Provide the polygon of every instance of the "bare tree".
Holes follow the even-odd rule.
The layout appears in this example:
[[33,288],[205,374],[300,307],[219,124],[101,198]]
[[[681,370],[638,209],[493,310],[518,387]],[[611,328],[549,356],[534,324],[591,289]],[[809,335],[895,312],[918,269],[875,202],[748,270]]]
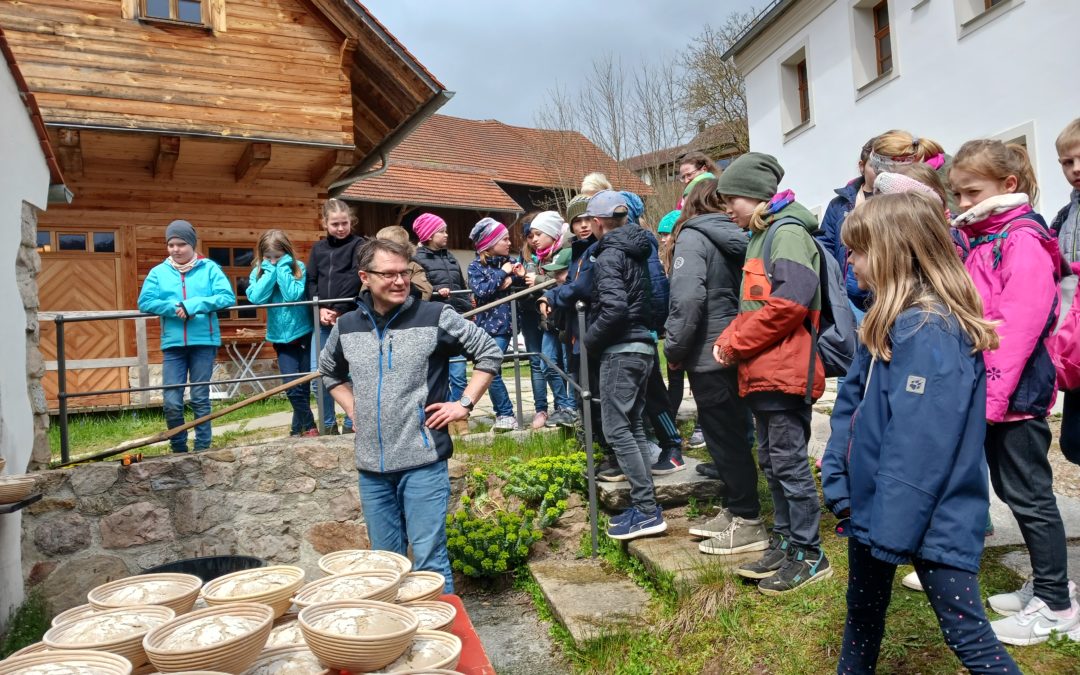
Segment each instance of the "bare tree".
[[749,144],[745,84],[732,59],[724,60],[723,55],[736,41],[757,15],[754,11],[731,13],[720,27],[705,26],[700,34],[691,41],[682,56],[684,103],[688,113],[708,126],[717,125],[723,130],[724,140],[729,142],[740,152],[749,151]]

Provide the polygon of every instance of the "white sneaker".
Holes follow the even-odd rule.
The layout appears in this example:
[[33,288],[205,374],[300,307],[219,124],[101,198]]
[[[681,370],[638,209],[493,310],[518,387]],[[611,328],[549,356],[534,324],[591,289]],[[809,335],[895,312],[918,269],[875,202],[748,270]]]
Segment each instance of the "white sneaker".
[[495,433],[503,433],[516,430],[518,429],[518,425],[516,417],[510,416],[504,417],[497,417],[496,421],[492,428]]
[[1080,608],[1075,599],[1071,599],[1070,613],[1069,617],[1061,617],[1038,597],[1033,597],[1022,610],[1011,616],[991,622],[991,626],[999,640],[1006,644],[1021,646],[1037,644],[1047,641],[1053,633],[1070,636],[1080,625]]
[[917,572],[913,571],[902,578],[901,582],[902,586],[911,590],[922,592],[924,588],[918,576]]
[[[1011,616],[1022,610],[1031,600],[1034,596],[1033,579],[1028,579],[1019,590],[1013,592],[993,595],[986,600],[993,611],[1004,616]],[[1068,583],[1068,590],[1070,597],[1077,597],[1077,586],[1071,579]]]

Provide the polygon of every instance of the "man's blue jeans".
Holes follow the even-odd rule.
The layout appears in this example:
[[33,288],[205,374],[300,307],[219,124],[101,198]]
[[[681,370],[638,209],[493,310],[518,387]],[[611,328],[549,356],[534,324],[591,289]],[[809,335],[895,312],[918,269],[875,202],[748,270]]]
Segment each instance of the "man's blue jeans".
[[[191,382],[208,382],[212,379],[214,361],[218,350],[218,346],[190,346],[163,349],[163,384],[167,385]],[[170,429],[184,424],[184,388],[176,388],[163,390],[164,413],[167,425]],[[207,415],[211,412],[208,384],[188,388],[190,392],[189,396],[195,419]],[[211,422],[208,421],[195,427],[195,450],[204,450],[210,448],[212,436]],[[170,439],[170,445],[173,452],[187,452],[187,431],[182,431]]]
[[[322,397],[323,409],[323,424],[324,428],[336,427],[336,415],[335,402],[329,391],[324,387],[321,379],[318,379],[318,395]],[[319,329],[319,340],[312,354],[312,370],[317,370],[319,356],[329,337],[332,327],[320,324]],[[351,411],[347,410],[343,426],[346,430],[352,428]]]
[[[495,376],[491,384],[488,389],[488,395],[490,396],[496,417],[509,417],[514,416],[514,408],[502,377],[500,367],[500,374]],[[510,337],[502,335],[492,337],[503,353],[507,353]]]
[[466,368],[467,364],[464,357],[454,357],[450,359],[448,367],[449,373],[449,397],[448,401],[454,402],[460,400],[467,385],[466,374]]
[[359,484],[364,516],[372,549],[392,551],[405,556],[411,543],[415,570],[426,570],[441,573],[446,578],[445,593],[453,593],[453,578],[446,544],[447,540],[445,525],[448,503],[451,493],[447,462],[443,460],[423,467],[392,473],[359,472]]

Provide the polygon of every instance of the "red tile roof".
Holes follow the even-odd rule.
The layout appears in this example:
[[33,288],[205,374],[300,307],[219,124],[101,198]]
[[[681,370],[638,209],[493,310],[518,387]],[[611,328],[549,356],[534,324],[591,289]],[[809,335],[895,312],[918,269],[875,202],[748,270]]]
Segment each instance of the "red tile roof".
[[681,155],[693,151],[703,152],[716,159],[735,155],[737,152],[723,126],[718,124],[707,127],[696,134],[690,141],[685,144],[639,155],[625,159],[622,163],[627,169],[635,172],[647,169],[660,167],[673,162]]
[[496,185],[502,183],[551,188],[563,187],[576,188],[585,174],[594,171],[604,172],[618,189],[627,189],[645,195],[652,192],[639,178],[618,164],[580,133],[515,127],[493,120],[469,120],[434,114],[391,153],[389,169],[382,176],[356,181],[341,196],[352,200],[499,211],[519,211],[523,209]]

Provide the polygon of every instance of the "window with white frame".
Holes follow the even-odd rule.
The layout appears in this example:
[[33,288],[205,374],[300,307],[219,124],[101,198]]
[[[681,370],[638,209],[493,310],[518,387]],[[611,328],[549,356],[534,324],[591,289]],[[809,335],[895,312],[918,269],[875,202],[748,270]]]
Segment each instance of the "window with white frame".
[[[1035,128],[1033,120],[1027,122],[993,135],[990,138],[1002,141],[1007,144],[1017,144],[1023,146],[1026,150],[1037,181],[1038,178],[1037,148],[1035,134]],[[1038,198],[1037,197],[1033,206],[1037,207]]]
[[894,49],[895,43],[890,16],[890,0],[854,0],[851,13],[853,45],[853,66],[856,89],[862,89],[868,85],[887,78],[895,73],[894,64]]
[[805,47],[801,47],[781,63],[781,102],[782,124],[784,133],[789,133],[812,123],[812,111],[809,72]]
[[1023,4],[1025,0],[955,0],[958,27],[959,37],[963,37],[966,35],[1014,8]]

